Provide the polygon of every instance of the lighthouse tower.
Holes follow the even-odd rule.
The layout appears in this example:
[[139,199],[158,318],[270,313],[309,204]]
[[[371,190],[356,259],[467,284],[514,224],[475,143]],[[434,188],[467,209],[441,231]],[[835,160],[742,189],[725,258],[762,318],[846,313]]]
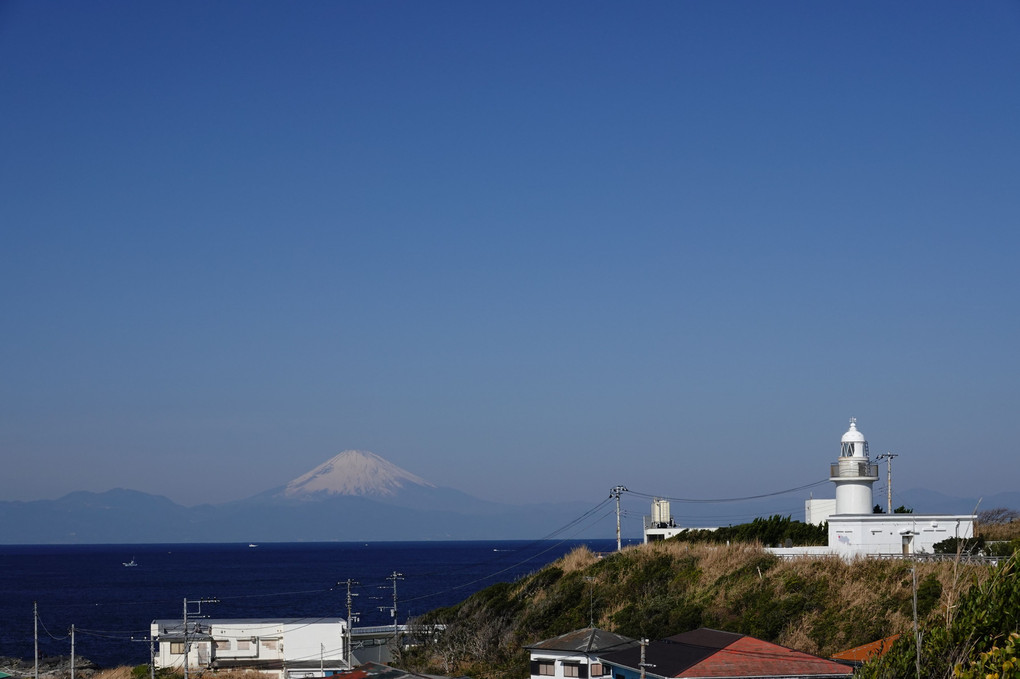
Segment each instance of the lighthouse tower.
[[862,434],[856,429],[856,419],[851,417],[849,430],[842,436],[839,460],[830,466],[830,480],[836,484],[835,514],[871,514],[873,510],[873,500],[872,485],[879,479],[878,466],[870,462],[867,442]]

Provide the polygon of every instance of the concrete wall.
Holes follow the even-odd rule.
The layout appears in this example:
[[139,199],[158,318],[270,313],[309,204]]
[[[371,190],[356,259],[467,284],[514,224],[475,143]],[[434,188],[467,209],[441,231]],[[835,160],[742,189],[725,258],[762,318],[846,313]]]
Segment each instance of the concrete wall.
[[834,515],[829,517],[829,547],[839,554],[907,554],[934,553],[934,544],[953,537],[964,538],[973,538],[974,515],[896,514],[863,514],[859,515]]

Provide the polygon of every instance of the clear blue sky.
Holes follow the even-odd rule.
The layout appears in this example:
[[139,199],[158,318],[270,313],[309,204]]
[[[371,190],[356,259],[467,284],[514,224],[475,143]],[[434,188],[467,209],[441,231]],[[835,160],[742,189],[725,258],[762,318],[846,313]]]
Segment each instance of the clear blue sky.
[[615,485],[677,497],[729,497],[789,488],[825,478],[851,415],[877,452],[896,452],[895,485],[973,496],[1016,489],[1020,471],[1016,446],[1020,380],[1020,2],[785,3],[779,2],[352,2],[4,2],[0,7],[0,290],[2,294],[0,437],[4,499],[29,500],[121,487],[161,494],[186,505],[241,498],[286,482],[347,448],[370,450],[431,481],[501,501],[602,500]]

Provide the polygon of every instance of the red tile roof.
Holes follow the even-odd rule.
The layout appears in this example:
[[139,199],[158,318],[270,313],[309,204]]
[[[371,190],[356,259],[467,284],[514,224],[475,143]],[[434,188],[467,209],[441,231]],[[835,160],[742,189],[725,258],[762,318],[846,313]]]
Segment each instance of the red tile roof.
[[849,649],[832,656],[835,659],[845,660],[859,662],[863,662],[873,657],[880,656],[887,652],[900,635],[896,634],[873,642]]
[[[843,677],[852,673],[852,668],[846,665],[740,634],[702,628],[650,643],[646,648],[645,662],[653,666],[648,672],[654,676],[685,678],[705,677],[728,678],[755,677]],[[606,662],[636,669],[640,663],[640,649],[635,648],[600,656]]]
[[788,677],[792,676],[805,677],[843,676],[851,674],[853,669],[848,666],[809,654],[797,651],[748,636],[744,636],[695,665],[673,676],[686,678],[701,677],[750,677],[775,676]]

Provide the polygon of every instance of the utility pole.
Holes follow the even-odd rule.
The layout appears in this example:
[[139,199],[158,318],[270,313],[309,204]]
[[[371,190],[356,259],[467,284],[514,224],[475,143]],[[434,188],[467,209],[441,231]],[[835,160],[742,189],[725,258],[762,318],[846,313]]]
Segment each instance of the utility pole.
[[34,663],[34,679],[39,679],[39,661],[38,638],[38,611],[37,602],[33,602],[34,632],[34,654],[35,658]]
[[640,639],[640,661],[639,665],[640,669],[640,675],[641,679],[645,679],[646,673],[646,668],[654,668],[656,664],[646,663],[645,659],[646,655],[646,648],[649,642],[647,638]]
[[[189,679],[188,671],[190,650],[188,639],[188,631],[189,599],[183,598],[183,624],[184,646],[184,679]],[[201,618],[201,603],[218,603],[219,599],[200,599],[189,602],[197,605],[197,609],[193,615]]]
[[877,460],[887,459],[887,513],[892,515],[892,474],[891,467],[893,458],[898,456],[898,454],[893,454],[890,452],[878,456]]
[[590,605],[590,628],[594,629],[595,627],[594,623],[593,606],[593,594],[594,584],[595,578],[591,576],[584,576],[584,580],[589,583]]
[[71,679],[75,679],[75,627],[73,623],[70,632],[71,646],[70,667]]
[[188,679],[188,670],[189,660],[188,655],[189,651],[187,635],[188,631],[188,622],[187,618],[188,614],[188,601],[186,597],[183,600],[183,639],[184,661],[183,665],[184,671],[184,679]]
[[154,668],[155,658],[154,637],[150,631],[148,638],[135,639],[134,637],[130,638],[132,642],[141,642],[148,641],[149,645],[149,650],[150,660],[149,664],[150,672],[149,670],[150,679],[155,679],[155,672]]
[[[397,604],[398,600],[397,593],[397,581],[403,579],[403,574],[395,571],[391,575],[386,578],[393,581],[393,603],[391,608],[389,609],[394,622],[394,639],[396,639],[398,632],[398,621],[397,612],[398,608]],[[379,610],[386,610],[386,607],[379,607]]]
[[611,491],[611,497],[615,497],[616,501],[616,527],[617,549],[618,552],[622,550],[621,533],[621,522],[620,497],[622,492],[628,492],[627,488],[621,485],[616,485]]
[[916,673],[917,679],[921,679],[921,637],[918,629],[917,610],[917,587],[916,560],[915,565],[911,568],[913,584],[913,622],[915,641],[916,652],[915,656],[916,668]]
[[353,612],[353,597],[359,596],[351,591],[353,585],[359,584],[358,582],[348,578],[346,582],[347,593],[346,597],[347,619],[347,640],[344,656],[347,667],[351,669],[352,639],[352,629],[353,623],[359,620],[358,615]]

